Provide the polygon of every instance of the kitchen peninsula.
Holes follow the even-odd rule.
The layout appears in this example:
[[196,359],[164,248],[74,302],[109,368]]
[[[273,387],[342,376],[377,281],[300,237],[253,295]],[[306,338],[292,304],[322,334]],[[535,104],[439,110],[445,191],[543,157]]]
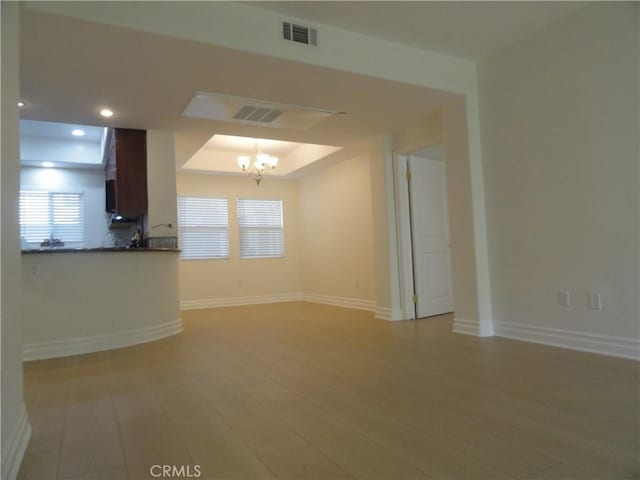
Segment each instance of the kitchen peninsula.
[[177,249],[88,249],[75,252],[54,249],[44,252],[25,251],[22,257],[22,277],[24,328],[24,360],[64,356],[122,347],[154,340],[180,332],[183,326],[179,318],[178,274]]
[[129,252],[133,253],[140,252],[174,252],[178,253],[180,249],[174,248],[141,247],[137,248],[121,247],[106,247],[84,248],[74,248],[56,247],[54,248],[24,249],[20,252],[23,254],[41,254],[64,253],[77,253],[100,252]]
[[[63,193],[80,192],[84,203],[84,243],[79,245],[70,240],[59,246],[40,246],[40,240],[23,244],[22,263],[23,359],[30,360],[59,357],[119,348],[159,339],[182,332],[179,307],[178,268],[178,248],[160,248],[175,245],[177,219],[173,133],[149,129],[146,136],[147,163],[146,168],[146,211],[134,225],[145,225],[144,247],[128,249],[130,234],[123,229],[109,230],[105,215],[104,177],[78,187],[69,187],[57,180],[94,177],[98,174],[71,168],[40,168],[24,165],[22,179],[26,187],[34,186],[37,180],[47,180],[49,189],[55,188]],[[114,243],[108,233],[115,231],[121,238]],[[172,237],[174,244],[165,243]],[[142,212],[123,212],[137,215]],[[121,207],[123,199],[118,198]]]

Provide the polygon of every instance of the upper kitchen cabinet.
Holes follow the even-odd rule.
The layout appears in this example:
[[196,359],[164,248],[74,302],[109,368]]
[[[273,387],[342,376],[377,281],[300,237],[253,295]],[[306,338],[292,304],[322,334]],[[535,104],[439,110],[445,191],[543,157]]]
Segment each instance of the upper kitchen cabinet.
[[142,216],[147,212],[147,161],[146,130],[114,128],[110,136],[106,165],[107,193],[107,210],[118,214],[124,217],[134,218]]

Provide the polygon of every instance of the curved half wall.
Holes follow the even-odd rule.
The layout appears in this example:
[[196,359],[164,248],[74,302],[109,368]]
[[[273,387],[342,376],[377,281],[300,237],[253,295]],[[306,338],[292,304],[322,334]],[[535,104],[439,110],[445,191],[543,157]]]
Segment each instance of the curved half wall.
[[183,328],[179,316],[178,253],[169,251],[86,252],[22,254],[23,354],[25,361],[75,355],[119,348],[144,343],[180,333]]

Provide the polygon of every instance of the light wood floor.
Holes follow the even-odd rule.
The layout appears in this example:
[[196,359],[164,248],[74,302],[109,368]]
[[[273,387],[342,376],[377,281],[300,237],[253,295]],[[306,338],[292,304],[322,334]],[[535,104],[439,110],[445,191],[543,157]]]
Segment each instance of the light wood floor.
[[146,345],[102,353],[25,364],[25,393],[33,434],[19,477],[23,479],[106,479],[151,478],[149,467],[158,464],[199,467],[203,478],[223,479],[427,479],[608,479],[639,478],[639,371],[637,362],[495,338],[480,339],[451,333],[451,316],[408,322],[387,322],[373,319],[370,313],[304,303],[282,304],[184,312],[185,333]]

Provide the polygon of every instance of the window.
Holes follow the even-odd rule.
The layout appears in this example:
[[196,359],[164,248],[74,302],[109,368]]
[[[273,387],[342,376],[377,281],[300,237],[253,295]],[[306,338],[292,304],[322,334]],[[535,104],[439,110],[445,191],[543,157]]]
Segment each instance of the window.
[[178,196],[178,212],[179,234],[181,253],[181,258],[187,259],[229,258],[228,214],[228,204],[226,199],[197,197],[190,197]]
[[67,246],[82,247],[84,243],[84,222],[82,193],[51,192],[32,190],[22,190],[20,194],[19,203],[20,213],[19,217],[21,237],[28,243],[39,244],[45,240],[53,237],[62,241]]
[[237,211],[240,234],[240,258],[269,257],[284,257],[283,219],[282,210],[282,200],[261,200],[237,199]]

